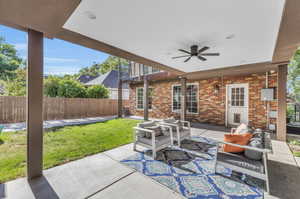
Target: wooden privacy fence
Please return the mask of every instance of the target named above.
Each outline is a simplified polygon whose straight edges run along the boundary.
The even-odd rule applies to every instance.
[[[72,119],[78,118],[95,117],[104,116],[117,115],[118,104],[117,100],[113,99],[99,99],[77,98],[54,98],[44,97],[44,120]],[[0,96],[0,123],[5,123],[24,122],[26,119],[26,97],[6,96]]]

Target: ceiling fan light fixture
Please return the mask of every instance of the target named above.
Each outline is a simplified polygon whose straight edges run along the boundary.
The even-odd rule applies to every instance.
[[[183,58],[185,58],[184,62],[188,62],[192,57],[196,57],[200,60],[203,61],[207,61],[206,55],[207,56],[218,56],[221,54],[219,53],[206,53],[204,52],[211,48],[207,46],[204,46],[199,49],[198,45],[193,45],[190,47],[190,51],[189,51],[182,49],[178,49],[181,53],[185,53],[184,55],[176,56],[177,57],[172,57],[172,59]]]
[[[88,17],[88,18],[93,20],[96,19],[96,15],[90,11],[87,11],[83,13]]]

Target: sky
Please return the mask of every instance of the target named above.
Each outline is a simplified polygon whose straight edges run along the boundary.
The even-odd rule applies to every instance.
[[[44,74],[49,75],[58,75],[73,74],[78,72],[81,68],[85,67],[90,66],[95,62],[100,63],[104,61],[109,55],[105,53],[87,48],[61,40],[57,39],[50,39],[44,38]],[[18,52],[19,56],[25,59],[27,58],[27,33],[22,31],[21,31],[1,25],[0,26],[0,36],[4,37],[6,42],[15,46]]]

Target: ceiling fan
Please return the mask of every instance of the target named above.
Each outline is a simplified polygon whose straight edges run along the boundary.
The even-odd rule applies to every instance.
[[[189,55],[184,55],[180,56],[172,57],[172,59],[182,58],[185,57],[189,57],[183,62],[187,62],[194,56],[198,57],[198,59],[202,60],[200,61],[204,61],[208,60],[204,57],[207,56],[218,56],[221,54],[219,53],[202,53],[205,51],[209,49],[209,47],[205,46],[198,50],[198,45],[192,45],[190,48],[190,52],[186,50],[180,49],[178,50],[185,53]]]

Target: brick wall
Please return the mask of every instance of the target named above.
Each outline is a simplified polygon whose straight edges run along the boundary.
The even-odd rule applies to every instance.
[[[266,82],[266,78],[265,74],[252,74],[252,75],[237,77],[221,77],[202,80],[196,80],[186,82],[188,83],[198,83],[199,87],[198,94],[199,99],[198,104],[198,114],[192,114],[188,116],[197,118],[198,121],[211,123],[221,125],[225,124],[226,94],[226,84],[248,83],[249,87],[249,108],[248,113],[249,123],[257,128],[265,128],[267,120],[266,111],[266,106],[265,102],[261,101],[260,93],[262,88],[265,88]],[[173,116],[179,116],[179,114],[172,112],[172,85],[176,84],[180,84],[179,80],[172,80],[168,81],[152,82],[150,84],[154,91],[152,110],[149,111],[149,118],[165,118]],[[130,84],[130,106],[131,114],[141,116],[143,116],[143,110],[136,110],[136,88],[144,86],[141,84]],[[277,73],[273,73],[269,74],[269,87],[277,87]],[[277,101],[272,101],[270,105],[271,110],[277,110]],[[215,85],[218,85],[220,89],[218,93],[215,93]],[[271,119],[270,122],[275,124],[276,123],[275,119]]]

